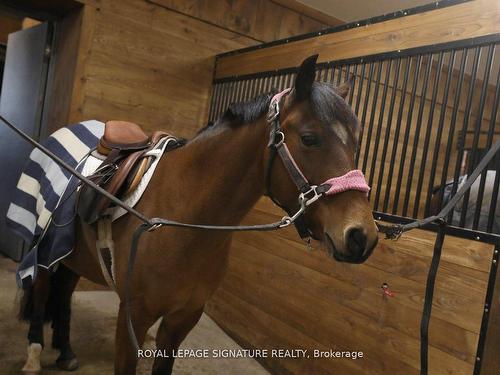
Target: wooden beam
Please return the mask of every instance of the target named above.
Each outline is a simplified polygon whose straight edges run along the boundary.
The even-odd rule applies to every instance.
[[[457,5],[356,28],[269,47],[237,54],[219,57],[217,62],[215,78],[220,78],[298,66],[304,58],[315,53],[319,53],[319,62],[329,61],[356,57],[453,41],[492,34],[500,33],[500,3],[492,0],[477,0]]]
[[[284,7],[292,10],[298,13],[329,26],[335,26],[340,25],[346,23],[344,21],[314,8],[308,6],[298,1],[294,0],[270,0],[273,2]]]

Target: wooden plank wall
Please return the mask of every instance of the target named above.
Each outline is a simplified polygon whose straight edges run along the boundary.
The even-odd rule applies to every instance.
[[[415,231],[405,235],[397,242],[381,240],[371,258],[363,265],[340,264],[329,258],[323,250],[308,251],[292,229],[276,233],[242,233],[236,235],[230,257],[228,274],[205,310],[225,330],[239,342],[248,347],[273,349],[290,348],[363,351],[364,359],[289,359],[267,358],[263,362],[273,373],[356,374],[418,374],[419,362],[419,326],[427,271],[430,263],[435,235],[425,231]],[[486,288],[492,253],[492,246],[447,236],[437,282],[430,338],[430,374],[472,374]],[[262,223],[276,220],[282,214],[263,199],[247,218],[246,223]],[[382,296],[381,286],[385,281],[396,296],[392,298]]]
[[[319,53],[319,62],[338,60],[428,45],[493,34],[500,32],[500,2],[493,0],[474,0],[462,4],[373,24],[336,33],[328,34],[295,42],[221,58],[217,62],[216,78],[267,71],[288,67],[298,66],[304,58],[315,53]]]
[[[211,1],[212,6],[209,13],[203,8],[197,10],[196,5],[186,10],[171,10],[144,0],[82,0],[85,4],[82,32],[75,84],[73,91],[70,118],[71,122],[92,118],[101,120],[120,119],[138,122],[148,131],[161,128],[180,136],[191,137],[206,123],[215,54],[257,44],[257,40],[231,30],[223,23],[225,8],[215,6],[226,4],[225,0]],[[310,31],[311,24],[293,24],[294,32]],[[234,8],[231,16],[245,18],[246,9]],[[189,15],[188,11],[197,11],[201,18],[210,18],[210,22],[201,20]],[[282,21],[279,32],[287,34],[288,22]],[[282,12],[293,18],[294,11],[285,8]],[[170,2],[173,7],[186,2]],[[267,25],[260,25],[261,30],[267,30]]]
[[[349,350],[365,352],[363,359],[294,359],[266,358],[261,362],[274,373],[355,374],[419,374],[419,328],[426,278],[436,234],[424,231],[414,231],[405,235],[397,242],[380,240],[373,256],[363,265],[340,264],[329,259],[323,250],[308,251],[292,228],[277,233],[240,233],[236,235],[231,252],[227,277],[207,306],[206,311],[231,335],[246,347],[284,349],[288,348]],[[477,0],[465,4],[346,31],[218,59],[217,78],[296,66],[308,55],[320,52],[320,61],[326,61],[449,41],[500,32],[500,5],[495,1]],[[430,331],[430,374],[472,374],[493,248],[489,245],[447,236],[437,282]],[[263,223],[275,220],[283,214],[264,197],[246,219],[245,223]],[[430,96],[417,98],[415,106],[424,101],[424,131],[429,108]],[[385,281],[396,294],[392,298],[382,296],[381,286]],[[448,110],[442,143],[443,151],[448,136],[450,119]],[[409,96],[399,87],[395,105],[396,110],[403,95]],[[435,119],[439,118],[442,103],[438,100]],[[466,85],[480,86],[482,81],[471,82],[469,76]],[[462,100],[457,122],[463,119]],[[489,117],[487,110],[481,126],[482,130]],[[376,109],[374,124],[378,119],[380,105]],[[448,108],[455,89],[452,84]],[[403,108],[403,119],[407,114],[407,104]],[[431,84],[436,70],[432,66]],[[434,128],[430,138],[436,138]],[[478,109],[475,101],[472,112]],[[444,70],[441,80],[447,77]]]
[[[187,14],[198,19],[221,26],[236,33],[244,35],[258,41],[267,42],[296,35],[319,30],[331,26],[342,24],[340,20],[322,13],[306,6],[294,0],[261,0],[253,1],[241,0],[225,1],[197,0],[187,2],[183,0],[147,0],[150,2],[181,13]]]

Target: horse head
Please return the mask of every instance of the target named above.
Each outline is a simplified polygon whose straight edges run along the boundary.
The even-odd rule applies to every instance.
[[[293,89],[278,96],[280,128],[291,156],[299,170],[311,186],[331,186],[326,194],[308,207],[302,219],[302,224],[307,230],[309,236],[324,243],[330,256],[339,261],[354,263],[363,263],[370,255],[377,242],[377,229],[367,197],[368,187],[361,172],[356,170],[354,159],[361,129],[360,123],[346,100],[351,84],[350,80],[338,87],[325,83],[315,82],[315,70],[317,55],[305,59],[298,72]],[[298,208],[297,197],[297,189],[284,162],[273,162],[268,190],[272,192],[271,198],[291,212]]]

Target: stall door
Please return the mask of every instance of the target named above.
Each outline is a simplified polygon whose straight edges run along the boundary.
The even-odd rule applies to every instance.
[[[3,116],[35,139],[39,138],[43,105],[47,79],[49,52],[49,23],[43,23],[36,26],[10,34],[8,38],[6,56],[0,101],[0,112]],[[9,204],[11,194],[15,188],[19,176],[32,147],[0,122],[0,251],[15,260],[19,260],[22,256],[24,243],[6,228],[5,217]]]

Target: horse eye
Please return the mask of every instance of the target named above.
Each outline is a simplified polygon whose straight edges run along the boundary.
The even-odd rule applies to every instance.
[[[320,140],[318,136],[314,134],[305,134],[301,136],[301,140],[304,145],[308,147],[319,146],[320,144]]]

